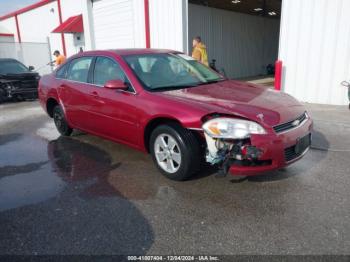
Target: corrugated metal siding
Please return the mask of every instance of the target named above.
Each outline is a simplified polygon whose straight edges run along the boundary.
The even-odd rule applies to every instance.
[[[143,0],[101,0],[93,3],[93,23],[96,49],[108,49],[123,48],[144,47],[145,43],[144,38],[144,9]]]
[[[283,0],[279,57],[284,62],[283,85],[283,90],[302,101],[313,103],[330,104],[340,105],[348,103],[347,96],[347,90],[340,85],[341,81],[350,79],[350,28],[349,23],[350,5],[350,1],[346,0],[335,0],[331,1],[327,0]]]
[[[193,37],[200,35],[208,48],[209,59],[217,59],[217,68],[224,68],[228,77],[235,78],[254,76],[266,73],[266,66],[270,63],[274,63],[277,58],[278,51],[279,31],[279,20],[275,19],[270,19],[228,11],[196,5],[189,4],[189,33],[190,47]]]
[[[187,0],[149,0],[150,26],[151,48],[157,48],[172,49],[180,51],[186,51],[187,39],[186,25],[187,19]]]

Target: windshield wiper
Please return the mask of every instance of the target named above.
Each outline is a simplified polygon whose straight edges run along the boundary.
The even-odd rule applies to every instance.
[[[208,81],[204,84],[209,84],[221,82],[225,81],[227,79],[219,79],[215,80]]]
[[[169,86],[153,88],[151,86],[150,91],[168,91],[182,89],[190,88],[199,86],[200,84],[201,86],[201,83],[197,83],[199,84],[187,85],[170,86]]]

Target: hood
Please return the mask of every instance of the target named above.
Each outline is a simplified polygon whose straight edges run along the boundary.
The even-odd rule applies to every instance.
[[[39,78],[39,74],[35,72],[25,72],[27,73],[12,74],[8,74],[0,75],[0,79],[11,80],[38,80]]]
[[[228,80],[226,81],[190,88],[163,92],[159,94],[168,98],[182,102],[189,103],[193,106],[200,107],[209,113],[215,113],[230,114],[252,120],[266,126],[273,126],[293,120],[305,112],[305,108],[295,99],[288,94],[257,85],[245,83],[237,81]]]

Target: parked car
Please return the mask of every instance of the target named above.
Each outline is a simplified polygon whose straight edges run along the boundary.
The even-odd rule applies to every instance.
[[[39,98],[42,106],[53,119],[58,130],[63,136],[69,136],[75,128],[113,141],[122,143],[151,154],[158,169],[167,177],[174,180],[184,180],[196,173],[205,161],[220,168],[221,172],[236,175],[255,175],[287,166],[302,158],[310,147],[311,139],[312,121],[305,108],[295,99],[287,94],[256,85],[227,79],[188,56],[171,50],[128,49],[111,51],[94,51],[81,53],[72,57],[56,71],[41,78],[39,85]]]
[[[33,72],[34,68],[31,66],[27,67],[20,62],[14,59],[0,59],[0,102],[13,99],[18,100],[28,99],[33,99],[38,97],[37,88],[38,90],[39,73]]]

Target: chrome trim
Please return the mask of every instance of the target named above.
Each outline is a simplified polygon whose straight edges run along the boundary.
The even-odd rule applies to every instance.
[[[132,89],[133,89],[133,92],[124,90],[118,90],[119,92],[123,92],[132,94],[136,95],[137,94],[136,90],[133,85],[128,76],[122,68],[121,69],[120,63],[111,57],[102,55],[90,55],[88,56],[83,56],[72,59],[69,63],[74,60],[83,57],[90,57],[94,58],[103,57],[107,58],[118,64],[118,66],[119,66],[126,77],[130,84]],[[104,87],[104,86],[93,84],[94,83],[83,82],[72,80],[65,78],[60,78],[56,77],[56,70],[54,73],[55,80],[56,79],[64,80],[76,83],[86,84],[91,85],[97,87]]]
[[[290,132],[299,128],[303,126],[310,118],[308,114],[306,113],[308,112],[303,113],[307,116],[306,117],[304,121],[299,124],[299,125],[295,127],[282,132],[276,132],[274,129],[274,132],[278,135],[284,134]],[[280,126],[278,125],[272,127],[273,129],[277,126]],[[284,125],[282,124],[284,123],[280,124],[280,125]],[[290,120],[289,122],[291,122]],[[286,123],[288,123],[287,121]]]
[[[100,88],[104,88],[104,86],[94,84],[90,83],[77,81],[68,79],[60,79],[63,80],[70,82],[76,83],[85,84],[96,87]],[[134,91],[134,92],[123,90],[118,90],[118,92],[123,92],[136,95],[137,94],[134,88],[130,82],[132,88]],[[59,79],[61,78],[57,78],[55,79]]]
[[[200,131],[204,132],[203,128],[187,128],[187,129],[196,131]]]

